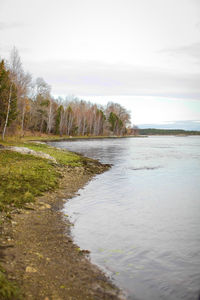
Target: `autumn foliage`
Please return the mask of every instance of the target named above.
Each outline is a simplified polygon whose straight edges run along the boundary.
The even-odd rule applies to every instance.
[[[0,132],[3,134],[4,129],[9,134],[14,134],[19,133],[23,136],[26,131],[37,132],[41,133],[74,136],[82,136],[89,135],[93,136],[106,135],[121,135],[130,134],[130,113],[123,107],[119,104],[110,102],[105,106],[95,104],[89,101],[85,101],[73,96],[60,97],[56,98],[51,95],[51,87],[45,82],[43,78],[38,78],[34,81],[31,75],[23,70],[22,64],[17,49],[15,48],[11,52],[10,61],[5,63],[2,59],[0,63]]]

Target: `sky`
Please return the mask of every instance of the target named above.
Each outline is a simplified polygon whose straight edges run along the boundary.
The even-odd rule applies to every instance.
[[[18,49],[25,70],[30,72],[34,78],[43,77],[45,81],[51,85],[53,96],[63,96],[72,95],[104,105],[109,101],[117,102],[131,111],[133,123],[138,125],[148,123],[163,124],[178,121],[192,121],[200,125],[200,0],[50,0],[0,0],[0,57],[9,58],[10,52],[14,45]]]

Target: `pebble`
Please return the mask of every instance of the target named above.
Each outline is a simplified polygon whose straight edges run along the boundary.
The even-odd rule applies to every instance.
[[[44,203],[43,203],[41,207],[38,208],[41,210],[46,209],[50,209],[51,207],[51,205]]]
[[[12,225],[17,225],[17,222],[13,221],[11,221]]]
[[[34,268],[30,266],[27,266],[26,268],[26,272],[29,273],[34,273],[38,271]]]

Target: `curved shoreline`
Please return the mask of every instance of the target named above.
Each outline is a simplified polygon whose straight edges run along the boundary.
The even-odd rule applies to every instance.
[[[80,248],[74,244],[70,235],[70,228],[71,224],[61,211],[64,202],[73,197],[77,192],[81,188],[97,174],[108,170],[109,165],[103,165],[97,161],[86,158],[83,166],[70,167],[68,166],[59,166],[59,170],[63,176],[60,180],[59,189],[45,193],[42,197],[37,198],[35,203],[30,203],[27,209],[20,210],[20,213],[12,213],[12,222],[5,224],[2,239],[3,249],[3,262],[1,263],[7,274],[10,280],[15,280],[21,288],[24,298],[28,300],[38,299],[48,300],[81,299],[124,299],[126,298],[122,293],[98,267],[92,264],[87,257],[88,251]]]

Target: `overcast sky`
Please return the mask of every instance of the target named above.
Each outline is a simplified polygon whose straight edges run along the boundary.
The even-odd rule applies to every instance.
[[[104,104],[111,100],[120,103],[132,111],[133,122],[137,124],[146,123],[158,123],[167,121],[190,120],[200,121],[200,0],[0,0],[0,56],[8,59],[11,48],[16,45],[22,59],[25,70],[30,71],[34,77],[43,77],[52,87],[52,94],[64,96],[71,94],[93,101]]]

